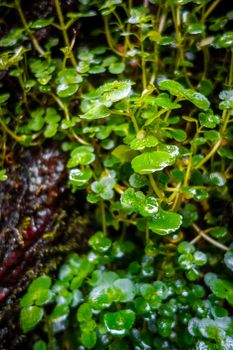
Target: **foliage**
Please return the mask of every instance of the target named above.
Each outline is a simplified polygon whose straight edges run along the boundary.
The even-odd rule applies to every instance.
[[[77,195],[82,190],[96,215],[95,232],[89,240],[90,251],[83,255],[71,254],[61,268],[57,279],[51,286],[49,277],[42,276],[32,284],[21,300],[21,324],[24,332],[29,332],[43,319],[49,349],[55,349],[59,342],[68,348],[125,349],[133,347],[137,349],[231,349],[233,340],[232,318],[228,309],[232,302],[232,234],[224,210],[227,204],[230,212],[232,184],[233,44],[233,35],[230,29],[232,10],[218,14],[219,0],[152,0],[143,2],[115,0],[81,0],[75,7],[55,0],[51,11],[42,16],[25,14],[23,2],[16,0],[1,3],[7,21],[11,13],[19,13],[16,26],[8,29],[0,40],[1,53],[0,68],[4,72],[0,94],[1,159],[0,181],[4,181],[7,175],[4,168],[7,145],[11,142],[20,144],[24,147],[40,145],[47,140],[59,141],[63,150],[68,154],[67,166],[71,190]],[[39,339],[34,349],[45,349],[47,345]],[[84,24],[84,36],[78,28],[80,23]],[[17,87],[16,97],[12,92],[12,85]],[[85,23],[92,27],[85,32]]]

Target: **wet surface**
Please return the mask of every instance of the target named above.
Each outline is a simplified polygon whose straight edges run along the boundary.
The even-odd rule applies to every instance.
[[[72,197],[66,184],[66,157],[56,145],[40,149],[21,151],[11,160],[7,170],[8,179],[0,184],[0,310],[0,349],[13,349],[21,340],[20,329],[17,314],[19,297],[25,290],[29,282],[39,274],[48,271],[56,270],[57,266],[66,252],[76,248],[80,243],[80,238],[85,231],[82,217],[77,209],[77,200]],[[12,332],[18,333],[15,344],[10,339]]]

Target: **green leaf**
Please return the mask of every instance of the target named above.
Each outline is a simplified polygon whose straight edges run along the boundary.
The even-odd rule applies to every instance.
[[[199,113],[199,118],[201,126],[203,126],[209,128],[215,128],[216,125],[220,123],[220,117],[218,115],[214,115],[212,110],[206,110],[208,111]]]
[[[188,27],[187,29],[188,33],[192,34],[193,35],[202,34],[200,33],[204,32],[205,28],[205,25],[201,23],[191,23]]]
[[[52,327],[53,332],[55,332],[55,333],[63,330],[66,326],[67,318],[69,314],[69,310],[70,312],[68,305],[65,303],[59,305],[59,304],[55,306],[52,312],[49,317],[49,320]]]
[[[119,301],[122,302],[128,302],[133,300],[135,296],[136,290],[134,283],[130,280],[126,278],[122,278],[114,281],[113,285],[120,290],[120,294]]]
[[[8,179],[6,178],[8,178],[6,174],[6,170],[4,169],[0,169],[0,181],[4,181]]]
[[[49,124],[54,124],[59,122],[61,118],[61,116],[57,113],[56,109],[50,107],[46,109],[45,121]]]
[[[103,102],[109,102],[113,103],[117,101],[121,100],[129,96],[131,92],[131,85],[132,85],[130,81],[114,81],[112,82],[106,83],[100,87],[98,88],[97,92],[101,94],[101,98]]]
[[[44,341],[40,340],[38,342],[37,340],[33,346],[33,350],[47,350],[47,345]]]
[[[181,142],[185,141],[187,137],[187,135],[185,131],[181,129],[174,129],[170,131],[171,134],[176,141]]]
[[[210,181],[212,184],[220,187],[224,186],[226,182],[226,178],[225,178],[224,174],[222,174],[218,172],[213,172],[211,173],[210,173],[209,177]]]
[[[166,235],[170,233],[175,232],[181,226],[182,222],[182,217],[180,214],[172,212],[166,211],[160,208],[158,214],[155,215],[155,216],[148,220],[148,226],[151,231],[160,235]]]
[[[160,107],[170,109],[176,109],[181,107],[181,105],[173,102],[172,101],[168,95],[169,94],[164,93],[161,93],[154,99],[155,103]]]
[[[181,254],[193,253],[195,252],[195,248],[194,245],[186,241],[182,241],[177,247],[177,251]]]
[[[0,94],[0,105],[4,103],[10,98],[10,94],[8,93],[3,93],[5,94]]]
[[[49,289],[51,285],[51,278],[48,276],[44,275],[35,279],[31,284],[28,290],[29,292],[33,292],[38,290],[39,289]]]
[[[97,103],[96,106],[92,107],[89,111],[82,115],[80,115],[80,119],[93,120],[105,118],[109,116],[110,116],[111,112],[104,104],[101,104]]]
[[[79,187],[83,186],[88,183],[89,180],[91,179],[92,175],[93,174],[91,169],[87,168],[88,169],[79,170],[81,169],[72,169],[69,173],[69,183],[75,186]]]
[[[92,349],[96,344],[97,338],[96,331],[91,329],[90,330],[88,326],[87,329],[83,330],[82,329],[81,337],[81,341],[84,346],[88,349]],[[89,322],[89,327],[91,323]],[[93,319],[91,322],[94,322]]]
[[[136,191],[132,188],[129,188],[121,194],[121,198],[120,199],[122,207],[131,211],[137,211],[142,207],[144,206],[145,200],[145,195],[140,191],[134,192]]]
[[[159,82],[159,87],[161,90],[165,90],[169,91],[170,94],[173,95],[181,97],[183,97],[183,93],[184,89],[182,85],[174,80],[166,79]]]
[[[128,162],[130,162],[137,153],[133,150],[131,150],[129,146],[123,145],[119,145],[112,151],[112,155],[118,159],[119,159],[122,164]]]
[[[136,138],[132,140],[130,144],[130,148],[134,150],[141,150],[145,148],[146,147],[151,148],[149,147],[154,147],[158,144],[158,140],[154,135],[150,134],[145,134],[142,130],[138,132]]]
[[[34,328],[36,327],[36,326],[41,320],[44,314],[44,312],[42,308],[35,306],[30,306],[26,308],[22,308],[21,312],[20,313],[20,322],[23,332],[26,333],[30,331]]]
[[[216,40],[216,43],[220,48],[224,48],[233,47],[233,33],[232,31],[230,32],[226,32]]]
[[[224,258],[225,265],[227,266],[229,270],[233,271],[233,250],[229,250],[229,251],[225,253]]]
[[[116,62],[118,63],[114,63],[110,64],[109,68],[109,72],[113,74],[121,74],[125,69],[125,63],[121,62]]]
[[[122,310],[117,312],[107,313],[104,316],[104,322],[107,329],[110,333],[111,334],[115,336],[125,336],[131,328],[132,328],[135,321],[135,314],[132,310],[126,309],[128,310]]]
[[[95,154],[93,153],[94,149],[92,147],[88,146],[78,146],[80,147],[76,147],[71,153],[71,157],[68,162],[67,165],[68,168],[71,168],[76,166],[80,164],[83,165],[87,165],[91,163],[95,160]]]
[[[52,22],[53,24],[54,18],[50,18],[46,19],[45,18],[41,18],[37,20],[36,20],[31,23],[30,27],[34,29],[38,29],[43,28],[49,26]]]
[[[44,136],[47,138],[51,138],[56,135],[58,128],[58,124],[56,123],[52,124],[48,124],[45,129],[44,132]]]
[[[210,104],[209,100],[202,94],[193,90],[189,89],[185,89],[183,92],[184,96],[191,102],[196,106],[201,109],[205,109],[204,110],[209,108]]]
[[[214,339],[219,338],[219,334],[224,335],[224,332],[221,330],[216,322],[216,321],[206,318],[203,319],[199,321],[198,327],[202,335],[206,338],[210,339]]]
[[[58,96],[63,98],[68,97],[73,95],[78,91],[79,87],[79,85],[77,84],[67,85],[62,83],[57,86],[57,92]]]
[[[16,28],[12,30],[11,31],[0,39],[0,47],[11,47],[18,43],[20,41],[24,38],[23,35],[22,35],[25,29],[23,28]]]
[[[134,158],[131,163],[133,168],[136,173],[143,174],[149,174],[164,169],[164,168],[173,164],[175,160],[174,159],[168,152],[164,151],[155,151],[151,152],[145,152],[142,154]]]
[[[131,186],[137,189],[138,188],[140,188],[146,186],[148,182],[146,178],[147,177],[139,174],[134,173],[134,174],[131,175],[129,179],[129,182]]]
[[[77,318],[79,322],[88,322],[92,317],[92,310],[89,304],[87,303],[85,303],[81,305],[78,309],[77,314]]]
[[[98,232],[91,236],[91,237],[88,242],[91,247],[95,250],[100,253],[103,253],[109,250],[112,244],[111,240],[106,237],[103,232]]]
[[[227,280],[224,280],[217,278],[209,282],[209,286],[212,292],[219,298],[226,299],[232,306],[233,304],[233,283]]]

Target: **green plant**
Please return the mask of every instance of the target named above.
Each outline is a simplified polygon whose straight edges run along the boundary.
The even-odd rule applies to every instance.
[[[76,347],[117,349],[121,347],[128,349],[131,343],[138,349],[230,349],[232,345],[232,321],[225,305],[232,304],[232,286],[230,279],[232,268],[231,234],[223,207],[231,204],[232,178],[233,44],[233,33],[229,30],[232,19],[232,10],[219,15],[217,11],[220,0],[149,0],[140,5],[134,1],[111,0],[107,1],[83,0],[69,11],[58,0],[54,0],[55,14],[42,18],[26,18],[21,1],[0,4],[6,12],[17,11],[20,22],[2,37],[0,45],[3,49],[0,64],[20,90],[19,96],[14,100],[7,85],[0,94],[0,114],[2,155],[1,160],[0,181],[5,179],[4,161],[6,145],[12,140],[26,147],[40,145],[47,139],[58,140],[63,150],[69,154],[68,162],[69,184],[73,192],[85,191],[87,200],[94,208],[96,215],[95,231],[102,230],[92,236],[89,242],[93,250],[81,257],[73,255],[61,269],[59,277],[52,288],[40,286],[38,296],[29,291],[21,300],[21,322],[24,331],[29,331],[44,317],[49,347],[53,350],[55,339],[53,332],[64,331],[64,344],[69,343],[69,334],[73,334],[71,323],[73,319],[78,338],[72,339]],[[92,27],[87,40],[80,37],[76,29],[79,21],[93,21],[100,27]],[[57,304],[51,314],[44,311],[51,302]],[[138,247],[141,258],[135,262],[132,253]],[[41,30],[45,30],[46,38],[38,40]],[[25,321],[27,311],[32,316]],[[79,304],[78,317],[74,315]],[[207,270],[217,275],[208,275]],[[119,238],[113,242],[114,234]]]

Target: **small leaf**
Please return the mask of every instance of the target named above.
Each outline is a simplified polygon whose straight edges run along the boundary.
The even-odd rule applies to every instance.
[[[122,278],[114,281],[113,285],[120,290],[121,294],[120,295],[119,301],[122,302],[128,302],[133,300],[135,295],[135,288],[136,290],[134,283],[130,280],[126,278]]]
[[[167,90],[172,95],[183,97],[183,93],[184,89],[182,85],[174,80],[166,79],[159,82],[159,86],[161,90]]]
[[[4,181],[7,180],[6,170],[4,169],[0,169],[0,181]]]
[[[77,318],[79,322],[86,322],[92,318],[92,310],[89,304],[87,303],[85,303],[81,305],[78,309],[77,314]]]
[[[131,82],[127,81],[115,81],[113,82],[107,83],[98,88],[97,92],[99,92],[102,96],[101,98],[103,102],[110,102],[112,103],[123,99],[127,97],[131,92]]]
[[[92,108],[84,114],[79,116],[81,119],[92,120],[105,118],[109,116],[110,116],[111,112],[104,104],[100,104],[96,103],[98,104]]]
[[[58,125],[59,124],[56,123],[52,124],[48,124],[45,129],[44,132],[44,136],[47,138],[51,138],[57,133]]]
[[[82,330],[81,337],[81,341],[84,346],[88,349],[92,349],[96,344],[97,338],[96,331],[91,329],[89,329],[92,322],[94,322],[92,319],[88,324],[89,328],[88,326],[87,329]]]
[[[52,22],[53,24],[54,18],[49,18],[47,19],[43,18],[39,18],[41,19],[36,20],[31,23],[31,28],[36,29],[38,29],[43,28],[49,26]]]
[[[118,63],[114,63],[110,64],[109,68],[109,72],[113,74],[121,74],[125,69],[125,63],[121,62],[116,62]]]
[[[49,289],[51,285],[51,278],[48,276],[44,275],[35,279],[31,284],[29,288],[29,292],[33,292],[38,290],[39,289]]]
[[[30,331],[39,323],[42,318],[44,313],[42,308],[35,306],[28,306],[30,307],[24,308],[22,309],[20,313],[20,320],[21,326],[24,332],[26,333]]]
[[[134,158],[131,163],[133,168],[136,173],[143,174],[149,174],[164,169],[164,168],[173,164],[175,160],[174,159],[168,152],[164,151],[155,151],[151,152],[145,152],[142,154]]]
[[[192,23],[188,26],[187,30],[188,32],[189,33],[193,35],[201,34],[205,29],[205,25],[201,23]]]
[[[182,222],[182,216],[177,213],[166,211],[162,209],[159,209],[159,211],[157,215],[156,215],[152,218],[148,220],[148,226],[151,231],[160,235],[166,235],[170,233],[175,232],[181,226]]]
[[[4,103],[9,99],[10,95],[9,93],[3,93],[5,94],[1,94],[0,97],[0,105]]]
[[[210,104],[209,100],[202,94],[193,90],[189,89],[185,89],[183,92],[185,97],[196,106],[201,109],[205,109],[204,110],[209,108]]]
[[[69,183],[75,186],[79,187],[84,185],[88,183],[88,182],[92,176],[92,170],[88,168],[86,169],[81,170],[79,169],[72,169],[69,173]]]
[[[109,250],[111,246],[112,243],[111,240],[106,237],[103,233],[104,232],[98,232],[91,236],[91,237],[88,242],[91,247],[95,250],[100,253],[103,253]]]
[[[131,328],[132,328],[135,321],[135,313],[131,310],[127,309],[129,310],[122,310],[117,312],[107,313],[104,316],[104,322],[107,329],[112,335],[117,336],[125,336]]]
[[[154,99],[155,103],[160,107],[170,109],[176,109],[181,107],[181,105],[176,103],[172,102],[169,96],[165,93],[161,93]]]
[[[201,126],[203,126],[209,128],[215,128],[216,125],[220,123],[220,117],[218,115],[214,115],[212,110],[206,110],[208,111],[199,113],[199,118]]]
[[[233,271],[233,250],[229,250],[229,251],[225,253],[224,257],[224,261],[226,265],[228,268],[229,269],[232,271]]]
[[[45,342],[41,340],[37,341],[36,342],[33,346],[33,350],[47,350],[47,346]]]
[[[139,133],[138,131],[137,137],[131,141],[130,146],[131,149],[136,150],[141,150],[145,148],[146,147],[151,148],[149,147],[154,147],[158,144],[158,140],[154,135],[150,134],[146,134],[142,131],[140,131]]]

